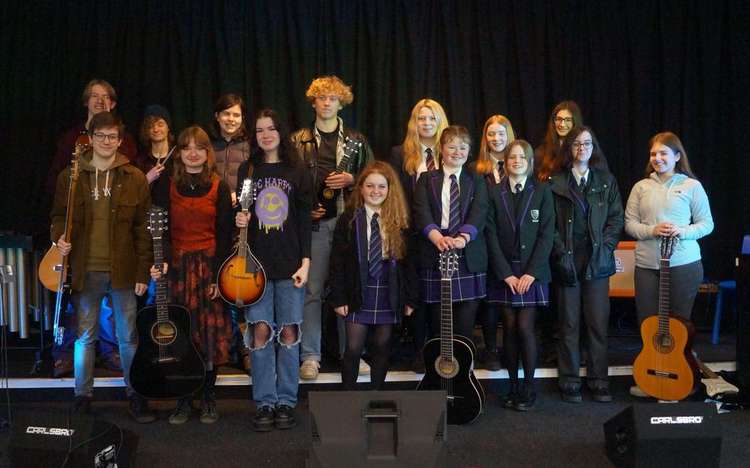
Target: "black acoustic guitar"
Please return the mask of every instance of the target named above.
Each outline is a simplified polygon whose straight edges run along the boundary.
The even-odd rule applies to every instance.
[[[139,341],[130,371],[130,384],[135,392],[147,399],[177,399],[188,396],[198,391],[203,385],[205,374],[205,365],[192,340],[190,315],[185,307],[168,303],[167,277],[162,276],[156,283],[156,305],[145,307],[138,312],[136,323]],[[166,230],[166,213],[162,208],[152,207],[149,214],[149,229],[153,238],[154,260],[156,265],[163,265],[162,235]]]
[[[336,216],[336,202],[343,189],[333,189],[327,186],[324,181],[320,181],[317,198],[319,203],[326,211],[325,218],[330,218]],[[335,173],[350,172],[350,162],[353,155],[359,151],[362,146],[362,142],[353,140],[347,137],[344,142],[343,155],[336,167]]]
[[[439,265],[441,276],[441,336],[430,340],[424,345],[423,353],[426,370],[425,375],[417,388],[419,390],[445,390],[447,394],[447,423],[458,425],[472,422],[481,414],[485,399],[485,392],[473,372],[473,361],[476,350],[472,341],[466,337],[453,334],[452,307],[452,291],[451,278],[458,268],[458,255],[454,249],[440,253]]]

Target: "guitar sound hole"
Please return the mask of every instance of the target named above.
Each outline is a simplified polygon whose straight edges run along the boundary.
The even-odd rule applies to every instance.
[[[436,371],[441,378],[449,379],[455,377],[458,373],[459,367],[455,357],[450,360],[444,359],[442,357],[438,357],[435,362],[435,367]]]
[[[163,346],[172,344],[176,339],[176,326],[171,322],[161,322],[153,325],[151,331],[151,337],[155,344]]]
[[[668,334],[657,334],[653,336],[653,345],[655,349],[659,352],[664,354],[668,354],[673,351],[675,346],[673,337]]]

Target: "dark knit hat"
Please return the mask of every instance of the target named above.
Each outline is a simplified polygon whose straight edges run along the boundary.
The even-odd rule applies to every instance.
[[[164,119],[167,124],[171,130],[172,126],[171,116],[168,110],[164,107],[160,105],[156,104],[146,106],[144,113],[144,119],[150,116],[158,117]]]

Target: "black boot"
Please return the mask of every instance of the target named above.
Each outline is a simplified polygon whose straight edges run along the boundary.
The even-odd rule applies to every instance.
[[[216,395],[215,391],[216,371],[209,371],[206,375],[206,381],[203,390],[203,396],[201,406],[200,422],[206,424],[210,424],[214,423],[220,418],[216,408]]]
[[[136,422],[143,424],[154,422],[157,418],[155,412],[149,408],[148,401],[142,397],[136,394],[130,395],[129,413]]]

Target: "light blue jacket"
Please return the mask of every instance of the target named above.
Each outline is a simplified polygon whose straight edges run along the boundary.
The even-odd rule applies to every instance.
[[[699,181],[679,172],[663,183],[655,172],[647,178],[641,180],[635,184],[628,198],[625,214],[625,231],[637,240],[635,255],[636,266],[651,269],[659,269],[660,241],[652,235],[654,227],[661,222],[671,222],[680,228],[679,239],[674,249],[670,264],[674,267],[701,260],[700,247],[696,241],[712,232],[714,225],[706,192]]]

